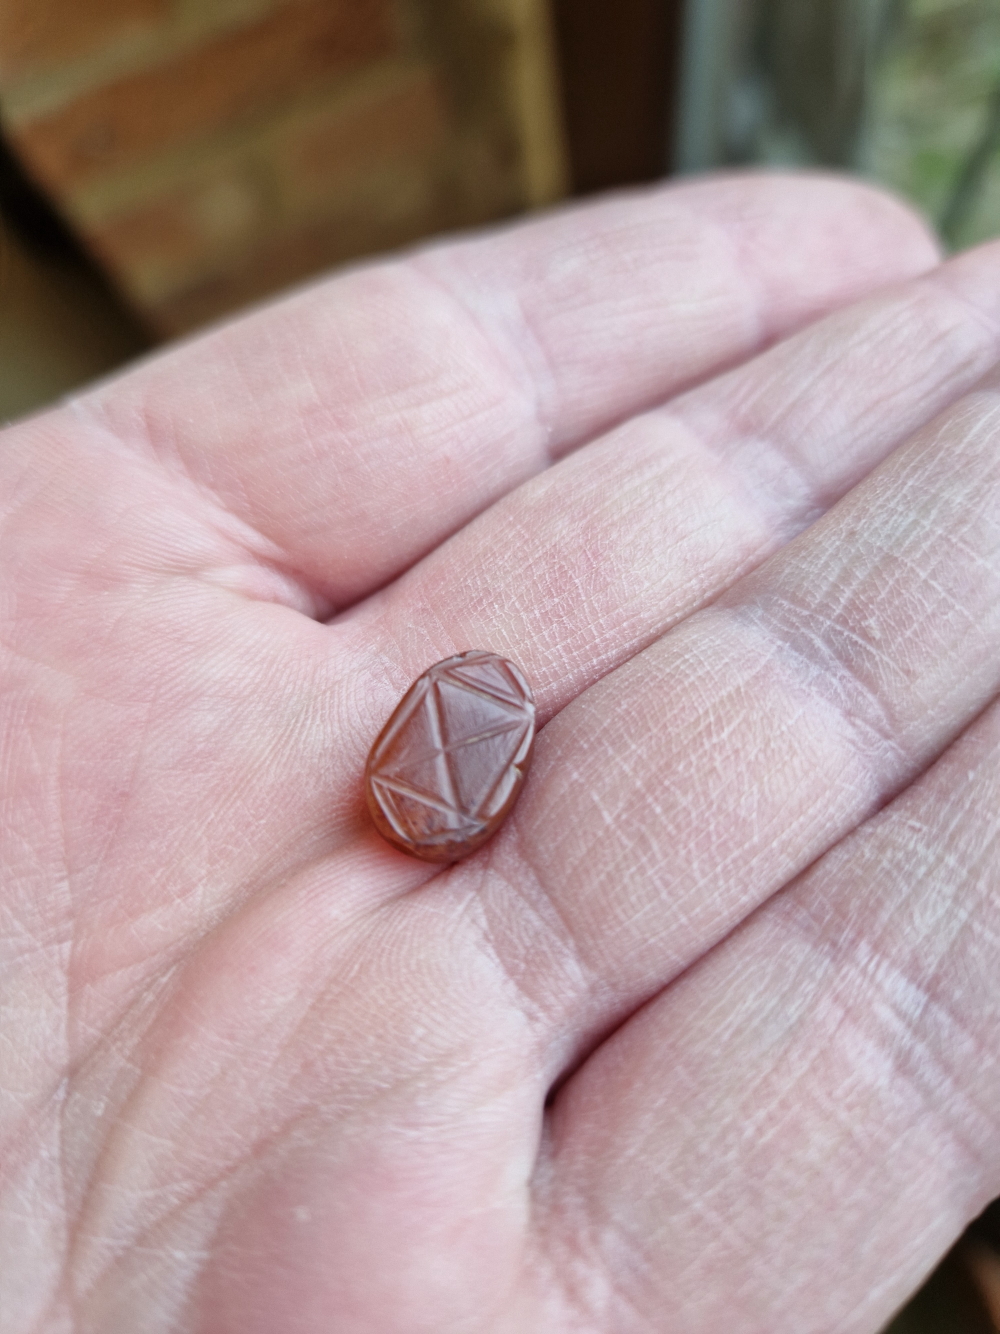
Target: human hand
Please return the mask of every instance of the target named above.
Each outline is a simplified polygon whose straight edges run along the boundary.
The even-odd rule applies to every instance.
[[[174,351],[4,435],[0,447],[0,792],[4,877],[0,902],[0,1327],[4,1334],[602,1334],[793,1330],[875,1332],[999,1185],[1000,717],[1000,457],[995,389],[973,390],[998,359],[999,248],[936,267],[931,243],[898,206],[847,182],[758,178],[703,182],[607,202],[340,277]],[[404,689],[429,664],[466,647],[512,656],[534,683],[543,730],[521,802],[496,840],[467,862],[443,871],[395,853],[371,831],[360,790],[365,753]]]

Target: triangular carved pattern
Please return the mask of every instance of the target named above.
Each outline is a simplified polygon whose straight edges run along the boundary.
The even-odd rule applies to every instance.
[[[379,743],[371,779],[383,813],[401,838],[424,842],[464,840],[482,833],[492,816],[504,805],[520,775],[515,765],[529,752],[534,728],[534,706],[503,661],[490,655],[469,655],[433,667],[416,685],[412,697]]]

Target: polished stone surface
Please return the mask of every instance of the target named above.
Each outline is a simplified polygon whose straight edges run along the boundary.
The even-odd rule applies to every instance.
[[[515,802],[530,760],[535,733],[535,707],[530,688],[520,668],[494,653],[474,650],[447,659],[429,668],[411,686],[372,747],[366,770],[366,791],[369,810],[380,833],[398,849],[430,862],[453,862],[472,853],[496,832]]]

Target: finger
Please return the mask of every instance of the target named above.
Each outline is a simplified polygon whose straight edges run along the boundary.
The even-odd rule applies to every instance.
[[[821,321],[725,375],[617,428],[514,491],[401,578],[340,620],[355,654],[373,677],[394,668],[387,692],[403,688],[424,667],[468,646],[486,646],[519,661],[532,681],[542,721],[745,574],[831,505],[895,447],[983,377],[1000,355],[1000,245],[990,245]],[[355,763],[387,714],[368,717],[359,709]],[[381,710],[391,709],[390,693],[371,702]]]
[[[281,551],[287,568],[338,606],[373,590],[553,457],[609,424],[744,356],[809,318],[893,279],[927,270],[936,258],[924,228],[899,205],[861,185],[828,179],[761,176],[678,185],[586,206],[508,230],[348,273],[201,338],[78,400],[76,410],[188,474]]]
[[[222,334],[98,391],[105,420],[86,415],[82,424],[53,413],[6,438],[5,458],[37,472],[43,459],[51,475],[43,508],[23,507],[15,535],[34,570],[18,605],[30,611],[30,652],[67,670],[89,695],[105,698],[116,722],[75,713],[69,731],[54,729],[53,744],[69,743],[62,769],[73,776],[81,819],[74,859],[78,902],[77,973],[89,981],[126,978],[138,938],[154,940],[154,959],[204,930],[206,920],[313,855],[330,850],[356,818],[357,784],[351,749],[398,687],[386,665],[335,645],[320,627],[283,618],[281,608],[263,608],[252,621],[218,587],[304,607],[281,572],[282,552],[235,520],[217,514],[211,499],[185,479],[165,475],[148,459],[103,448],[109,422],[123,434],[150,429],[163,454],[184,447],[206,467],[251,457],[253,403],[224,379],[228,357],[233,359],[235,384],[253,371],[263,395],[275,394],[267,429],[291,431],[284,443],[290,450],[303,421],[277,408],[286,370],[294,386],[293,357],[315,353],[315,374],[323,362],[310,335],[294,348],[275,332],[275,367],[267,358],[269,319],[263,315],[232,343]],[[590,290],[578,275],[578,305],[591,290],[595,317],[640,318],[645,299],[647,333],[655,310],[645,284],[614,268],[647,260],[656,281],[686,272],[659,252],[665,234],[688,234],[688,252],[701,233],[725,239],[727,225],[745,237],[744,280],[767,288],[757,305],[773,323],[766,336],[833,295],[836,283],[873,282],[875,266],[919,264],[915,224],[880,196],[837,183],[713,185],[591,210],[587,244],[604,247],[605,277]],[[501,247],[512,292],[517,263],[556,263],[552,224],[540,225],[539,242],[476,242],[464,262],[480,264],[482,288],[494,244]],[[837,236],[811,242],[821,253],[780,242],[794,210],[800,223],[851,219],[852,242],[831,267]],[[751,299],[743,292],[740,319],[725,332],[723,286],[700,289],[724,354],[733,352]],[[129,794],[128,819],[120,821],[90,780],[96,765],[114,791]],[[304,299],[314,321],[333,318],[337,302],[319,294]],[[646,341],[655,354],[642,371],[646,392],[667,344]],[[686,376],[711,359],[706,324],[700,358],[680,369]],[[111,593],[108,533],[123,586]],[[608,393],[634,393],[627,376],[608,379]],[[565,363],[578,377],[559,392],[570,399],[581,384],[579,361]],[[294,303],[278,321],[287,332],[303,309]],[[347,394],[347,379],[327,371],[327,388]],[[296,490],[283,485],[266,489],[281,505]],[[276,467],[280,451],[262,450],[257,463]],[[178,744],[192,727],[204,741],[195,748]],[[99,570],[102,599],[98,617],[91,597]],[[323,532],[337,542],[346,532],[339,520]],[[197,580],[197,608],[189,585],[176,582],[178,573]],[[810,260],[800,283],[787,265]],[[692,308],[687,317],[691,339],[702,315]],[[374,375],[378,349],[371,341],[368,372]],[[618,328],[615,344],[639,351]],[[86,487],[79,483],[80,458],[86,458]],[[770,210],[755,222],[742,214]]]
[[[1000,707],[994,706],[906,793],[837,847],[602,1047],[566,1088],[554,1108],[548,1175],[557,1182],[546,1209],[546,1234],[564,1233],[558,1248],[604,1276],[597,1289],[655,1327],[679,1324],[689,1331],[722,1329],[737,1304],[745,1330],[878,1330],[972,1219],[1000,1190],[1000,741]],[[639,1257],[638,1270],[616,1263],[621,1254]]]
[[[920,772],[1000,687],[1000,548],[995,517],[1000,499],[997,391],[986,388],[965,398],[898,452],[823,519],[711,607],[697,614],[577,699],[543,730],[525,795],[483,867],[471,864],[427,892],[465,905],[475,884],[479,910],[501,962],[528,980],[530,1004],[546,1014],[554,1063],[564,1063],[673,978],[739,921]]]
[[[1000,289],[1000,246],[991,246],[818,323],[736,370],[588,445],[507,497],[387,589],[354,609],[337,625],[339,650],[358,673],[353,705],[340,730],[341,777],[332,781],[328,811],[339,811],[341,827],[356,820],[356,774],[395,701],[420,670],[460,649],[483,645],[519,661],[533,683],[542,722],[759,563],[937,410],[975,383],[1000,354],[1000,335],[986,303],[976,312],[969,298]]]
[[[104,603],[114,637],[101,637],[86,599],[60,597],[34,625],[52,655],[69,635],[73,670],[131,714],[119,728],[83,726],[79,743],[79,803],[86,802],[93,765],[130,793],[130,819],[112,835],[103,808],[87,819],[79,863],[100,866],[76,934],[79,975],[121,980],[139,937],[151,929],[157,953],[181,947],[213,920],[310,859],[338,855],[335,900],[352,913],[357,883],[372,904],[375,872],[383,895],[401,893],[430,874],[425,867],[388,853],[360,809],[359,778],[368,748],[403,690],[422,669],[458,649],[480,644],[506,652],[527,666],[545,718],[762,558],[834,493],[838,465],[845,483],[982,371],[998,352],[989,318],[971,319],[966,294],[993,291],[1000,250],[980,252],[796,336],[745,367],[689,395],[665,417],[654,416],[582,450],[489,512],[405,579],[330,630],[277,607],[260,607],[252,618],[199,576],[220,543],[195,547],[199,613],[186,586],[176,609],[209,633],[220,668],[207,673],[202,631],[191,637],[187,669],[177,662],[178,632],[154,583],[122,592],[127,614]],[[135,480],[124,487],[98,471],[99,452],[87,468],[115,522],[119,549],[140,549],[143,568],[157,570],[156,534],[177,566],[178,535],[194,530],[144,474],[140,485],[161,519],[134,505]],[[51,588],[50,573],[80,558],[92,570],[107,546],[91,499],[86,533],[66,523],[38,578],[41,592]],[[211,744],[178,749],[191,715]],[[152,687],[136,642],[164,667],[163,685]],[[71,508],[77,493],[72,475],[57,511]],[[233,581],[237,564],[227,536],[222,557]],[[154,761],[148,776],[136,769],[139,754]],[[816,385],[808,406],[800,398],[804,382]],[[154,716],[147,707],[151,692],[162,702]],[[791,457],[786,477],[774,461]],[[101,849],[121,848],[121,862]]]
[[[954,261],[927,278],[829,318],[720,380],[699,389],[671,409],[585,448],[501,503],[383,594],[358,608],[330,634],[306,625],[294,636],[295,670],[259,711],[280,720],[280,736],[263,731],[252,761],[230,754],[245,734],[236,728],[216,758],[220,782],[240,771],[239,808],[257,811],[258,844],[243,831],[240,844],[248,857],[264,854],[271,875],[308,857],[337,854],[336,900],[354,912],[353,883],[365,881],[371,903],[373,869],[379,872],[380,893],[392,896],[428,878],[429,868],[388,854],[360,809],[358,780],[368,748],[404,689],[423,668],[460,648],[483,644],[521,660],[536,687],[542,718],[549,718],[602,674],[614,668],[764,557],[836,491],[838,467],[843,486],[943,403],[977,379],[998,354],[996,330],[987,315],[972,319],[967,296],[995,289],[1000,247]],[[213,865],[216,910],[248,893],[248,870],[243,863],[237,885]],[[176,799],[197,807],[204,799],[185,772]],[[164,838],[187,839],[181,825],[143,842],[161,859]],[[288,718],[316,718],[317,700],[322,702],[321,726],[289,727]],[[252,653],[257,663],[284,658],[257,646]],[[103,959],[111,939],[105,926],[96,937]],[[815,385],[811,401],[802,401],[802,383]],[[157,810],[163,779],[150,794]],[[687,422],[699,423],[694,442]],[[788,456],[786,475],[775,464]]]

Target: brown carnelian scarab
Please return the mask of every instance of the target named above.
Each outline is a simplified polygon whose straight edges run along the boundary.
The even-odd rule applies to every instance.
[[[487,651],[472,650],[444,660],[425,671],[408,690],[371,748],[364,777],[368,806],[379,833],[396,848],[429,862],[453,862],[471,854],[495,833],[515,803],[531,758],[535,729],[535,708],[532,692],[521,670],[509,660]]]

